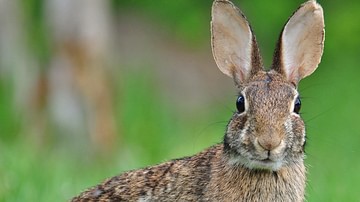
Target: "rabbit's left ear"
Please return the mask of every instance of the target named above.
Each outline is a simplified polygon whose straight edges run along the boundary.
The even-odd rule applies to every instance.
[[[293,14],[284,27],[279,39],[274,55],[272,68],[285,76],[287,80],[297,85],[299,81],[314,72],[320,62],[323,51],[324,39],[324,20],[322,8],[316,1],[312,0],[301,5],[301,7]]]

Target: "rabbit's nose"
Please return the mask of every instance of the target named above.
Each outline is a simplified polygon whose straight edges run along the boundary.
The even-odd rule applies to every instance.
[[[258,141],[258,143],[264,150],[271,151],[275,149],[279,146],[281,142],[281,138],[275,137],[271,137],[272,136],[268,137],[262,137],[258,138],[257,143]]]

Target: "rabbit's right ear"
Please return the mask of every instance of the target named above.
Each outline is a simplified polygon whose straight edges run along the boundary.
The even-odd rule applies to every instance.
[[[262,70],[262,64],[257,43],[249,24],[242,12],[233,4],[229,1],[225,0],[215,0],[212,7],[212,13],[211,30],[212,40],[211,40],[213,56],[219,69],[225,74],[233,78],[236,84],[240,85],[247,82],[250,77],[260,70]]]
[[[320,62],[323,51],[324,37],[324,22],[323,11],[320,5],[315,0],[311,0],[299,6],[301,7],[293,14],[284,27],[279,39],[274,56],[272,68],[278,72],[284,75],[287,80],[297,85],[300,80],[314,72]]]

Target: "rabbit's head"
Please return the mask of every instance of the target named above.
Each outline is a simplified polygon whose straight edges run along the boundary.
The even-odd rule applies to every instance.
[[[297,87],[300,80],[314,72],[320,61],[323,52],[324,32],[324,23],[322,7],[314,1],[309,1],[301,5],[299,9],[294,13],[283,28],[275,50],[272,67],[268,72],[264,70],[261,58],[255,37],[249,24],[242,12],[229,1],[225,0],[215,0],[212,9],[212,20],[211,24],[212,38],[212,51],[218,67],[223,73],[233,78],[239,90],[239,95],[236,102],[237,109],[229,123],[224,140],[224,150],[230,157],[230,163],[244,166],[251,169],[264,169],[276,171],[282,167],[303,161],[305,140],[305,128],[304,123],[299,114],[301,104]]]

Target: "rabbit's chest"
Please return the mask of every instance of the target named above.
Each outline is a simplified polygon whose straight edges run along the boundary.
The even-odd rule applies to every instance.
[[[302,165],[298,165],[295,170],[293,169],[285,169],[277,172],[257,171],[249,171],[236,172],[234,170],[232,174],[220,174],[211,181],[208,187],[207,196],[204,197],[205,201],[304,201],[305,185],[305,167]]]

